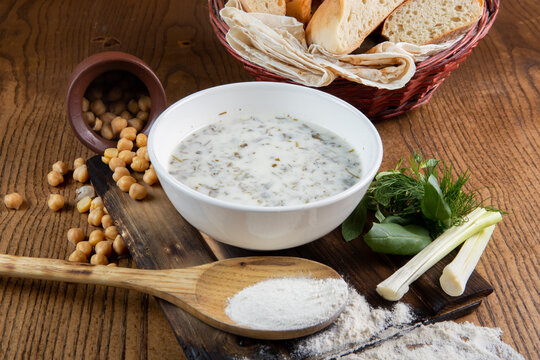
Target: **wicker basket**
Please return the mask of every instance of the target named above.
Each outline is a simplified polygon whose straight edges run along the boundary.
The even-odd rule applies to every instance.
[[[492,25],[499,9],[499,0],[485,0],[484,12],[478,24],[474,27],[457,43],[452,47],[433,56],[417,64],[416,72],[406,86],[400,89],[392,90],[379,89],[355,83],[342,78],[335,79],[332,84],[319,88],[348,102],[359,109],[372,120],[384,119],[398,115],[415,108],[427,102],[435,90],[449,74],[452,70],[456,69],[477,44],[479,40],[485,36]],[[231,48],[225,38],[228,28],[227,24],[219,17],[219,10],[224,6],[225,0],[208,0],[211,24],[219,40],[234,57],[243,63],[247,71],[254,76],[257,80],[294,83],[295,82],[272,73],[262,67],[244,59]]]

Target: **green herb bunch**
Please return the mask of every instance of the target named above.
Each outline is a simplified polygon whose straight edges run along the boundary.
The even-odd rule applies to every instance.
[[[374,251],[402,255],[414,255],[430,243],[432,239],[454,225],[460,225],[464,220],[466,215],[476,208],[482,205],[478,191],[467,192],[463,188],[469,177],[468,171],[458,174],[455,180],[452,167],[436,159],[424,159],[421,152],[412,154],[408,166],[403,166],[402,158],[394,169],[378,173],[361,202],[355,210],[342,225],[342,233],[345,240],[349,241],[359,236],[364,228],[368,210],[374,211],[377,221],[363,239]]]

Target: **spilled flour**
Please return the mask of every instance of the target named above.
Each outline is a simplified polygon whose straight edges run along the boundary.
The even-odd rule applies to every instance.
[[[374,310],[362,296],[350,288],[348,304],[333,325],[320,332],[292,343],[292,352],[294,360],[309,357],[320,359],[372,360],[431,359],[443,360],[456,359],[524,359],[521,355],[501,340],[501,330],[476,326],[470,323],[461,324],[449,321],[429,325],[412,327],[408,325],[415,319],[411,310],[405,303],[398,303],[390,310],[378,308]],[[377,343],[377,340],[389,338],[405,329],[409,329],[399,336]],[[364,349],[355,353],[350,351],[364,347]]]

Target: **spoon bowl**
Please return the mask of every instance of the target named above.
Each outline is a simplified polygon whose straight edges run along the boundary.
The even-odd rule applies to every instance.
[[[340,275],[333,269],[323,264],[302,258],[265,256],[233,258],[189,268],[166,270],[145,270],[84,264],[76,264],[58,260],[0,255],[0,275],[7,276],[113,286],[141,291],[167,300],[212,326],[225,331],[239,335],[258,339],[273,340],[289,339],[308,335],[324,328],[334,321],[344,308],[346,299],[336,307],[337,311],[322,322],[301,328],[286,330],[276,330],[256,329],[236,323],[225,312],[229,299],[243,289],[262,281],[277,278],[296,278],[301,277],[317,279],[341,279]]]

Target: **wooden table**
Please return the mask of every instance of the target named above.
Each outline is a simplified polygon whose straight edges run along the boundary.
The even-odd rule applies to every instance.
[[[88,157],[92,154],[73,135],[66,121],[64,98],[70,72],[84,57],[106,50],[126,51],[143,59],[154,69],[166,88],[169,103],[198,90],[225,83],[251,80],[241,65],[224,51],[210,29],[206,0],[163,1],[68,1],[28,2],[13,0],[0,3],[0,197],[15,190],[23,194],[26,202],[20,211],[11,211],[0,205],[0,253],[65,259],[74,248],[66,240],[67,229],[77,226],[87,227],[87,221],[71,205],[59,214],[49,211],[45,202],[51,190],[73,200],[75,186],[69,184],[53,190],[46,184],[46,175],[56,160],[72,161],[79,156]],[[493,284],[495,291],[477,312],[463,319],[483,326],[500,327],[504,332],[503,339],[527,358],[536,358],[539,352],[539,233],[540,186],[538,181],[540,162],[539,107],[540,64],[537,34],[540,5],[536,0],[503,1],[502,8],[492,30],[467,59],[441,86],[427,105],[396,118],[376,123],[385,147],[383,168],[393,166],[400,157],[420,148],[426,153],[452,162],[460,172],[469,167],[472,174],[470,188],[478,188],[498,206],[509,212],[498,228],[477,269]],[[95,286],[71,285],[50,282],[0,278],[0,356],[4,358],[183,358],[182,351],[153,298],[133,292]],[[131,266],[130,260],[123,260],[122,266]]]

